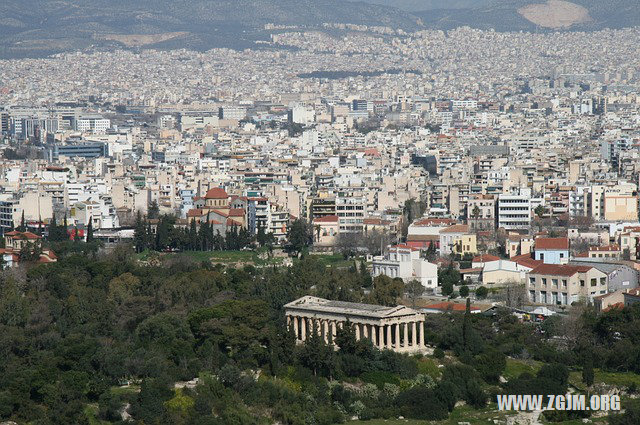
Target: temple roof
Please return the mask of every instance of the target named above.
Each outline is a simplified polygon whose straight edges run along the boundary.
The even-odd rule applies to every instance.
[[[289,303],[285,305],[286,309],[306,310],[311,312],[328,313],[348,314],[376,318],[383,318],[416,314],[420,314],[419,311],[403,306],[397,306],[393,307],[340,301],[328,300],[311,296],[305,296]]]

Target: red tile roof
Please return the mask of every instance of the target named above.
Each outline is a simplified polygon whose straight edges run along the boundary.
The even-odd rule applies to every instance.
[[[412,225],[417,226],[450,226],[456,224],[456,220],[443,218],[424,218],[426,219],[421,219],[413,222]]]
[[[187,217],[200,217],[204,215],[204,211],[201,209],[190,209],[187,213]]]
[[[367,156],[373,156],[377,157],[380,156],[380,152],[375,148],[366,148],[364,154]]]
[[[228,215],[231,217],[244,217],[245,213],[245,210],[240,208],[232,208],[231,210],[230,208]]]
[[[457,224],[446,228],[447,229],[443,229],[440,233],[466,233],[470,230],[469,229],[468,225],[461,224]]]
[[[546,238],[540,237],[535,240],[535,250],[569,250],[569,243],[568,238]]]
[[[414,241],[418,242],[423,241],[429,242],[430,241],[439,242],[439,236],[437,235],[408,235],[407,237],[407,241]]]
[[[220,188],[213,188],[208,191],[207,192],[205,196],[206,199],[228,199],[229,197],[227,193],[224,189]]]
[[[313,223],[337,223],[339,219],[340,218],[336,215],[331,215],[323,217],[318,217],[313,219]]]
[[[484,254],[473,258],[472,261],[473,263],[482,262],[487,262],[496,261],[500,260],[500,258],[496,256],[488,254]]]
[[[522,254],[524,255],[515,256],[510,259],[511,261],[515,262],[520,265],[531,268],[534,268],[538,266],[543,264],[543,260],[536,260],[531,257],[531,254]]]
[[[383,220],[379,218],[367,218],[363,219],[363,224],[368,225],[385,225],[390,223],[391,222],[387,220]]]
[[[624,309],[624,303],[620,302],[610,305],[604,309],[603,308],[603,312],[607,312],[611,310],[618,309]]]
[[[609,245],[607,246],[601,246],[593,247],[589,248],[590,251],[603,252],[620,251],[620,247],[617,245]]]
[[[41,239],[41,237],[31,232],[25,231],[27,232],[12,231],[4,234],[6,235],[4,236],[9,236],[18,239],[27,239],[32,240]]]
[[[420,249],[413,247],[409,245],[403,244],[397,244],[399,245],[392,246],[391,249],[405,249],[413,251],[419,251]]]
[[[577,273],[583,273],[587,272],[592,269],[592,267],[586,266],[564,265],[550,264],[542,264],[532,270],[529,274],[547,275],[572,276]]]
[[[482,271],[483,269],[479,267],[477,268],[473,268],[461,269],[458,271],[462,274],[467,274],[478,273]]]

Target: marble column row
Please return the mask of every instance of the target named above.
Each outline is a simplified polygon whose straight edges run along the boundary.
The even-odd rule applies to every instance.
[[[398,351],[420,348],[425,346],[423,320],[379,325],[350,322],[355,334],[356,340],[369,339],[373,345],[380,349],[390,349]],[[314,331],[324,339],[325,343],[330,344],[334,343],[337,330],[345,325],[345,321],[289,315],[287,319],[287,325],[294,333],[298,341],[305,341]]]

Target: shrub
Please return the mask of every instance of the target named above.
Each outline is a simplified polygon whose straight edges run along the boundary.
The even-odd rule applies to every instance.
[[[483,299],[487,297],[489,291],[488,290],[485,286],[480,286],[475,290],[475,294],[478,299]]]

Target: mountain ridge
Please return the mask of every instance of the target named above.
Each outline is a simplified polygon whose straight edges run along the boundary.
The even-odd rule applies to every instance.
[[[265,30],[266,24],[316,29],[322,29],[322,23],[344,23],[374,26],[385,26],[412,31],[423,29],[452,29],[462,26],[503,31],[597,30],[604,28],[619,28],[640,25],[640,8],[636,0],[568,0],[562,9],[549,8],[546,0],[377,0],[141,0],[133,1],[127,0],[3,0],[0,4],[0,57],[40,57],[55,53],[93,48],[141,48],[206,50],[217,47],[240,49],[255,47],[256,40],[269,40],[270,32]],[[420,8],[421,3],[430,10],[409,12],[388,5],[392,4],[406,8]],[[560,10],[567,16],[553,17],[554,10]]]

